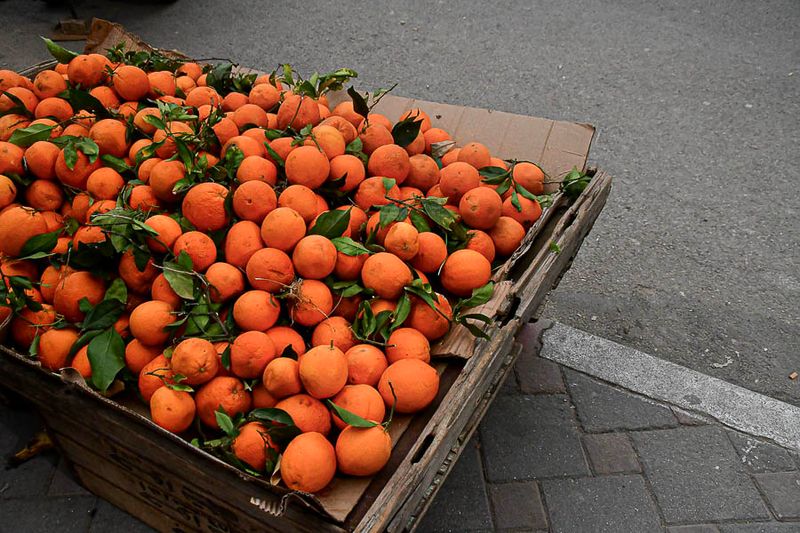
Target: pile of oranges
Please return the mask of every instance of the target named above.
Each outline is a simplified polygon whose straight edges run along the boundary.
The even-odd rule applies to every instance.
[[[499,160],[477,141],[457,148],[422,110],[410,110],[396,124],[370,108],[382,95],[362,95],[350,89],[353,100],[330,107],[327,94],[356,74],[346,69],[301,81],[288,66],[271,75],[236,74],[229,65],[210,67],[116,47],[107,56],[54,50],[61,63],[30,78],[0,70],[0,322],[6,321],[11,342],[53,372],[71,366],[101,393],[134,392],[149,404],[152,421],[256,475],[271,477],[278,467],[287,488],[313,493],[324,489],[336,475],[371,476],[387,465],[393,444],[387,430],[393,413],[417,413],[437,398],[440,377],[431,363],[431,345],[460,322],[479,335],[482,315],[465,312],[492,297],[491,270],[518,249],[529,226],[541,216],[544,173],[533,163]]]

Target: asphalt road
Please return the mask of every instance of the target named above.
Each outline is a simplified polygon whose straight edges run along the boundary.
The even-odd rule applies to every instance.
[[[800,4],[795,0],[752,2],[741,0],[697,2],[619,0],[559,2],[339,2],[179,1],[169,4],[77,1],[73,4],[80,17],[99,16],[117,21],[157,46],[179,49],[196,57],[229,57],[245,65],[267,69],[287,61],[303,72],[349,66],[360,72],[359,83],[369,89],[399,82],[398,94],[431,100],[596,124],[599,131],[591,159],[617,178],[609,204],[544,313],[551,318],[800,406],[800,380],[791,381],[787,375],[800,368],[800,201],[796,186],[800,164]],[[0,68],[20,68],[48,57],[36,36],[49,33],[53,22],[68,15],[65,8],[27,0],[5,0],[0,6]]]

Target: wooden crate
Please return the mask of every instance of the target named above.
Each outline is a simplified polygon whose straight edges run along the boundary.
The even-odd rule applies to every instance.
[[[84,486],[160,531],[413,531],[492,401],[522,347],[514,341],[516,333],[542,305],[548,293],[558,284],[605,204],[611,185],[611,177],[595,168],[591,183],[573,203],[560,194],[528,233],[521,249],[496,273],[496,295],[482,310],[495,318],[487,341],[474,338],[458,327],[433,349],[441,358],[441,389],[431,407],[413,417],[400,417],[392,427],[394,445],[390,464],[372,479],[337,478],[330,487],[316,496],[294,493],[244,473],[151,423],[141,405],[118,398],[108,399],[89,389],[73,369],[65,369],[59,374],[49,373],[25,356],[0,345],[0,384],[27,399],[38,409],[52,437]],[[485,143],[495,155],[537,161],[553,179],[548,187],[557,189],[558,178],[573,167],[584,168],[594,130],[589,126],[389,96],[385,97],[377,110],[395,121],[407,109],[418,107],[429,113],[435,126],[444,127],[460,143],[476,140]],[[87,48],[97,52],[123,41],[140,49],[149,46],[117,25],[95,19]],[[35,66],[23,73],[32,74],[43,67]]]

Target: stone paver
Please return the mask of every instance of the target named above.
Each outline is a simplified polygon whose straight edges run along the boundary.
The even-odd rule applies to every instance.
[[[127,533],[155,533],[155,531],[145,524],[137,520],[113,505],[103,500],[99,499],[89,533],[108,533],[120,531]]]
[[[632,473],[637,473],[642,470],[627,433],[612,433],[610,434],[588,434],[583,436],[583,442],[589,458],[590,463],[595,474]]]
[[[630,430],[677,426],[677,420],[668,407],[653,403],[631,393],[613,388],[574,371],[568,369],[565,373],[570,394],[577,408],[578,415],[584,430],[591,432],[601,432],[617,430]]]
[[[667,533],[719,533],[719,529],[715,525],[711,524],[702,524],[698,525],[672,526],[667,528]]]
[[[568,475],[588,475],[589,471],[584,456],[577,427],[573,420],[568,397],[561,395],[547,396],[499,396],[494,402],[481,425],[480,431],[488,480],[492,482],[503,482]]]
[[[566,390],[559,366],[558,365],[545,359],[522,352],[515,370],[520,390],[526,394],[547,394],[564,393]]]
[[[715,426],[700,426],[632,433],[634,444],[667,522],[698,523],[719,520],[767,519],[769,514],[756,488],[741,464],[723,429]]]
[[[420,532],[437,532],[491,530],[493,526],[479,452],[477,439],[473,439],[467,444],[460,457],[438,494],[444,494],[447,502],[446,506],[440,505],[437,497],[428,513],[424,516],[419,528]]]
[[[4,533],[85,533],[89,527],[96,500],[96,497],[34,497],[32,498],[19,498],[0,500],[0,531]],[[118,531],[123,530],[125,524],[120,524]],[[133,521],[129,518],[125,523]]]
[[[800,519],[800,473],[796,472],[787,472],[785,473],[776,473],[756,474],[755,477],[758,484],[762,491],[766,496],[772,509],[779,520],[792,519]],[[797,528],[800,530],[800,523]]]
[[[747,466],[749,470],[756,473],[781,472],[797,470],[797,466],[790,452],[783,448],[761,439],[734,431],[729,431],[728,434],[743,464]]]
[[[546,503],[550,512],[552,530],[557,533],[596,533],[607,532],[612,533],[629,532],[645,533],[662,531],[661,523],[655,503],[649,493],[641,476],[632,475],[589,478],[544,480],[542,484]]]
[[[537,481],[497,484],[489,484],[489,491],[495,518],[495,527],[499,529],[547,529],[548,525],[545,511]]]
[[[720,525],[721,533],[799,533],[800,527],[797,523],[786,523],[770,522],[768,523],[744,524]]]

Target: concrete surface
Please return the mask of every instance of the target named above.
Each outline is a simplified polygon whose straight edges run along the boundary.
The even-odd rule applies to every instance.
[[[100,16],[118,21],[157,46],[180,49],[196,57],[231,57],[246,65],[268,69],[287,61],[303,72],[349,66],[361,73],[360,87],[386,87],[399,81],[397,93],[426,99],[597,124],[600,131],[591,158],[617,178],[607,208],[544,313],[551,318],[786,401],[800,404],[800,384],[786,377],[800,366],[800,261],[797,178],[800,156],[800,6],[796,0],[683,2],[671,1],[480,2],[340,2],[179,1],[172,3],[74,1],[79,17]],[[0,11],[0,68],[20,68],[48,57],[36,36],[49,33],[53,23],[69,13],[62,5],[26,0],[5,0]]]

